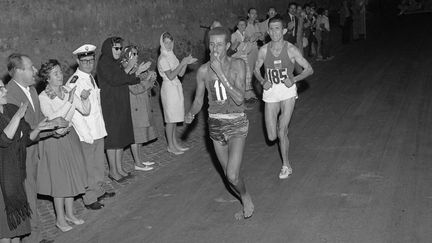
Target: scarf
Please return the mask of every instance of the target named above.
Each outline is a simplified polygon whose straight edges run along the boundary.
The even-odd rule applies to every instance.
[[[10,230],[16,229],[22,222],[31,217],[31,210],[28,203],[24,187],[24,181],[26,177],[26,167],[25,163],[26,159],[26,147],[30,129],[29,125],[22,119],[13,138],[10,142],[3,131],[10,122],[11,119],[18,109],[18,107],[10,104],[3,105],[4,110],[2,115],[0,112],[0,124],[2,145],[0,149],[0,185],[2,192],[5,205],[5,209],[0,209],[6,211],[7,221]]]
[[[171,70],[175,69],[179,64],[180,63],[179,61],[172,50],[168,50],[165,46],[163,42],[163,36],[165,33],[164,31],[160,37],[160,47],[161,57],[166,57],[171,67]],[[174,44],[174,41],[173,42]]]
[[[117,37],[110,37],[103,42],[101,50],[101,54],[96,68],[97,72],[98,80],[99,80],[101,85],[107,84],[107,80],[112,80],[114,76],[115,77],[119,77],[119,73],[124,73],[123,68],[122,68],[120,63],[120,59],[115,60],[112,51],[112,44],[114,39],[119,38]]]

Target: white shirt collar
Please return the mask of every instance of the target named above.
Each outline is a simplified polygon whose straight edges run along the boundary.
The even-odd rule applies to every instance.
[[[20,83],[15,80],[13,80],[20,88],[28,92],[30,92],[30,88],[28,86],[26,87],[22,86]]]
[[[13,80],[23,91],[24,93],[27,97],[34,111],[35,111],[34,103],[33,102],[30,91],[30,87],[29,86],[25,87],[23,86],[15,80]]]
[[[77,69],[77,73],[76,74],[80,76],[89,76],[92,74],[90,73],[91,74],[81,71],[78,67]]]

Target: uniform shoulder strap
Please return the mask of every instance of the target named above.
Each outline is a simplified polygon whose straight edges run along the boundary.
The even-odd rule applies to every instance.
[[[71,79],[70,82],[71,84],[75,83],[78,79],[78,75],[74,75]]]

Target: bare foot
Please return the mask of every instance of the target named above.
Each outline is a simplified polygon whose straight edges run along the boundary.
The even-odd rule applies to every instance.
[[[245,219],[250,218],[253,214],[254,210],[254,206],[251,198],[249,194],[245,194],[247,195],[243,197],[242,201],[243,205],[244,217]]]
[[[240,220],[244,219],[244,215],[243,210],[240,211],[234,214],[234,216],[236,220]]]
[[[248,194],[243,197],[242,202],[243,206],[243,210],[239,211],[240,212],[235,213],[234,217],[238,220],[247,219],[251,217],[252,217],[254,210],[254,206],[252,202],[252,200],[249,194]]]

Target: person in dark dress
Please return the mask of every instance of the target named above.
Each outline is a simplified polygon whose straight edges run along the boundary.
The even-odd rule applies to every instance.
[[[105,147],[110,167],[109,178],[118,182],[131,175],[123,170],[121,163],[122,156],[124,148],[134,143],[133,126],[131,116],[131,110],[129,96],[129,85],[140,84],[139,74],[146,70],[144,64],[137,66],[137,71],[133,74],[129,74],[130,70],[135,67],[135,63],[131,63],[125,68],[121,67],[120,57],[123,46],[123,39],[119,37],[110,37],[104,41],[102,45],[101,54],[97,67],[97,76],[101,91],[101,103],[102,111],[108,135],[105,139]]]
[[[23,118],[29,104],[23,102],[19,108],[12,104],[7,104],[7,90],[2,81],[0,79],[0,182],[0,242],[19,242],[22,236],[30,234],[30,219],[32,212],[26,194],[24,186],[24,181],[26,177],[26,147],[34,142],[41,130],[50,129],[54,127],[53,123],[49,123],[44,119],[32,130],[27,122]]]

